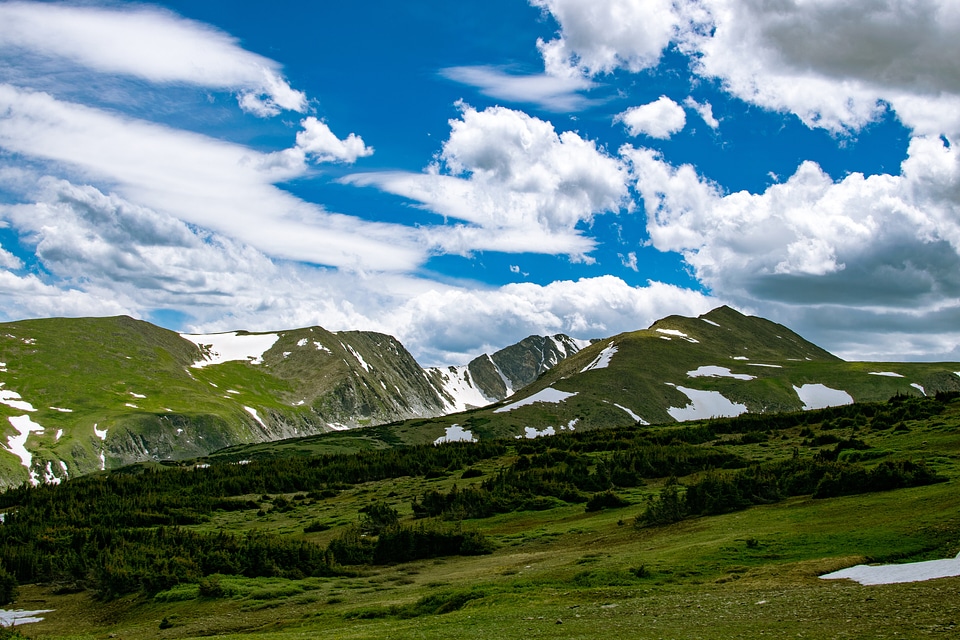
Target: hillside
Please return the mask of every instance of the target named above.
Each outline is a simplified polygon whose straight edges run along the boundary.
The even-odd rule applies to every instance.
[[[242,332],[186,337],[128,317],[32,320],[0,326],[0,416],[7,425],[8,445],[0,456],[0,483],[18,484],[23,480],[54,482],[70,476],[144,460],[177,459],[200,455],[240,442],[262,442],[413,417],[440,415],[447,406],[410,354],[393,337],[369,332],[329,332],[318,327],[261,334]]]
[[[320,327],[259,333],[241,331],[206,335],[179,334],[127,317],[29,320],[0,325],[0,417],[7,433],[7,446],[0,450],[0,486],[60,481],[64,478],[140,461],[191,458],[239,443],[259,443],[403,420],[438,416],[507,397],[580,347],[567,336],[531,337],[491,355],[480,356],[467,366],[423,370],[401,343],[389,335],[360,331],[330,332]]]
[[[25,487],[0,494],[0,585],[21,584],[8,608],[43,609],[42,621],[21,628],[32,637],[223,638],[363,638],[536,637],[557,638],[838,637],[852,638],[950,636],[960,609],[954,593],[960,578],[869,586],[819,576],[859,564],[951,559],[959,550],[960,406],[955,395],[937,399],[916,396],[802,412],[760,415],[646,428],[638,426],[560,434],[552,438],[410,447],[321,457],[285,456],[239,464],[141,465],[79,478],[57,486]]]
[[[530,438],[567,432],[639,424],[661,424],[751,413],[775,413],[850,404],[856,401],[884,401],[896,395],[921,397],[942,392],[960,391],[960,363],[880,363],[843,361],[779,324],[722,307],[696,318],[673,316],[657,321],[649,329],[626,333],[598,341],[562,361],[508,399],[491,406],[431,419],[413,419],[369,429],[262,445],[239,446],[216,453],[235,459],[279,455],[298,449],[311,452],[346,451],[460,439],[479,441],[503,437]]]
[[[783,326],[723,307],[697,318],[670,316],[645,329],[587,343],[564,336],[532,336],[494,353],[477,357],[466,366],[422,369],[401,343],[389,335],[358,331],[331,332],[319,327],[261,333],[243,332],[183,336],[128,317],[36,320],[0,324],[0,419],[5,426],[6,444],[0,451],[0,485],[48,482],[140,461],[174,460],[203,456],[230,446],[224,454],[245,457],[279,451],[271,446],[337,451],[454,440],[524,437],[633,424],[659,424],[718,416],[797,410],[860,401],[884,400],[896,394],[920,395],[960,389],[960,363],[858,363],[842,361]]]

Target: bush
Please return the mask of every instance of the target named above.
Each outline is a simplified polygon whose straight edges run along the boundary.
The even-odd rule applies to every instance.
[[[594,494],[587,502],[585,508],[585,512],[592,512],[599,511],[606,508],[618,508],[628,506],[629,502],[616,494],[609,490],[604,492]]]
[[[15,600],[18,594],[19,586],[15,576],[9,573],[0,565],[0,605],[5,605],[9,604]]]

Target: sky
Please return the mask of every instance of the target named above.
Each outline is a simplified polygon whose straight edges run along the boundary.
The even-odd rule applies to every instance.
[[[336,2],[223,0],[161,2],[0,2],[0,320],[58,316],[131,315],[177,331],[277,330],[319,325],[331,330],[372,330],[396,335],[423,365],[460,364],[533,334],[597,338],[643,328],[667,314],[697,315],[723,304],[782,323],[843,358],[858,360],[960,360],[960,7],[955,0],[449,0]]]

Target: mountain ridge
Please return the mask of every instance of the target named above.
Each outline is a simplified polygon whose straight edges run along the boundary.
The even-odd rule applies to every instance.
[[[362,441],[375,446],[466,438],[531,437],[564,430],[678,421],[746,412],[792,411],[838,401],[885,400],[894,394],[921,394],[960,389],[960,366],[931,363],[848,363],[809,342],[783,325],[721,307],[696,318],[668,316],[643,329],[587,343],[563,335],[533,336],[462,366],[423,369],[397,338],[376,332],[354,331],[329,332],[319,326],[271,332],[234,331],[215,334],[179,334],[130,317],[29,320],[0,324],[0,416],[7,442],[0,449],[0,484],[51,482],[128,463],[202,457],[218,449],[351,430],[362,432],[336,440],[352,448]]]

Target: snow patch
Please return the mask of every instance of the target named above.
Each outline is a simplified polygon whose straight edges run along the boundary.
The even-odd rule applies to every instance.
[[[611,403],[616,407],[627,413],[633,420],[640,423],[644,425],[649,425],[650,423],[646,421],[638,415],[629,409],[619,404]]]
[[[591,363],[581,370],[581,373],[595,369],[608,368],[613,355],[618,352],[618,348],[612,341]]]
[[[446,407],[445,412],[450,413],[459,412],[488,405],[497,400],[487,397],[472,381],[467,365],[433,369],[441,381],[441,397]],[[447,395],[453,400],[448,400]]]
[[[575,431],[575,426],[579,420],[578,418],[575,418],[568,422],[568,423],[565,427],[561,426],[561,429],[566,429],[571,431]]]
[[[332,351],[319,342],[315,341],[313,343],[317,350],[325,352],[332,355]]]
[[[911,383],[910,386],[915,388],[919,390],[924,396],[927,396],[924,387],[917,383]]]
[[[514,436],[516,440],[521,438],[532,439],[543,436],[552,436],[556,434],[556,431],[553,426],[549,426],[541,430],[531,427],[524,427],[525,434]]]
[[[129,394],[135,398],[141,399],[145,399],[146,397],[145,395],[133,392],[129,392],[131,393]]]
[[[782,365],[769,364],[755,363],[746,363],[748,367],[749,366],[762,367],[773,368],[782,368]]]
[[[97,437],[101,439],[101,441],[105,441],[106,437],[107,437],[108,429],[100,430],[96,427],[99,426],[95,423],[93,427],[94,432]]]
[[[685,408],[670,407],[666,410],[675,420],[680,421],[706,419],[716,417],[735,417],[747,411],[746,405],[732,402],[717,391],[707,391],[687,388],[667,383],[686,395],[691,402]]]
[[[868,375],[882,376],[889,377],[903,378],[904,376],[898,373],[889,371],[882,371],[880,372],[869,372]]]
[[[180,334],[183,338],[192,342],[200,348],[203,354],[203,359],[192,364],[195,369],[231,361],[247,361],[251,364],[261,364],[263,354],[272,347],[279,338],[279,334],[241,334],[237,332],[211,334]]]
[[[956,558],[902,564],[882,565],[859,565],[820,576],[821,579],[849,579],[864,585],[894,584],[924,581],[939,578],[960,576],[960,553]]]
[[[234,395],[240,394],[240,392],[236,390],[231,389],[227,389],[226,392],[226,393],[231,394],[236,394]]]
[[[825,408],[833,406],[840,406],[854,403],[853,399],[846,391],[829,388],[822,384],[805,384],[800,387],[792,386],[799,398],[804,404],[803,409],[808,410]]]
[[[711,365],[704,365],[695,370],[686,372],[688,377],[718,377],[731,378],[741,380],[752,380],[757,377],[747,374],[733,374],[729,368]]]
[[[433,442],[436,445],[449,442],[478,442],[470,430],[466,430],[456,423],[446,428],[446,434],[438,438]]]
[[[41,614],[53,612],[55,610],[36,610],[32,611],[22,610],[8,610],[0,609],[0,626],[5,627],[10,627],[23,624],[39,622],[44,619],[37,614]]]
[[[338,431],[342,431],[349,430],[349,426],[339,423],[327,423],[327,425],[331,430]]]
[[[52,406],[48,408],[51,410],[56,411],[64,413],[71,413],[74,411],[71,409],[57,407]]]
[[[58,429],[55,436],[55,441],[59,441],[61,438],[63,434],[63,429]]]
[[[131,408],[137,409],[140,408],[136,405],[131,403],[125,403],[125,406]]]
[[[23,465],[29,472],[31,485],[37,486],[39,482],[37,474],[31,469],[32,463],[32,455],[25,447],[28,438],[31,433],[43,433],[44,427],[36,423],[27,415],[15,416],[8,417],[9,422],[19,433],[14,436],[8,436],[8,447],[6,450],[20,458]]]
[[[742,361],[746,361],[750,359],[749,358],[744,356],[735,356],[731,359]]]
[[[716,327],[720,327],[721,325],[713,321],[706,318],[699,318],[703,321],[707,323]]]
[[[2,389],[5,383],[0,382],[0,403],[4,404],[18,410],[34,412],[36,410],[31,403],[23,400],[20,394],[14,391],[6,390]]]
[[[548,387],[526,398],[500,408],[494,410],[493,413],[504,413],[515,409],[524,406],[539,402],[550,403],[558,403],[577,395],[577,392],[565,392],[553,389],[552,387]]]
[[[297,346],[299,347],[303,347],[307,345],[309,341],[307,338],[303,338],[299,340],[298,339]]]
[[[260,417],[257,411],[254,408],[247,406],[242,407],[266,430],[267,426]]]
[[[369,365],[367,364],[359,353],[349,345],[345,345],[346,349],[355,357],[363,369],[369,373],[370,369]]]

